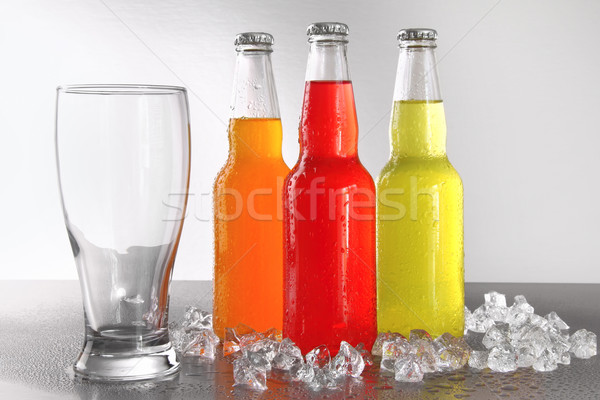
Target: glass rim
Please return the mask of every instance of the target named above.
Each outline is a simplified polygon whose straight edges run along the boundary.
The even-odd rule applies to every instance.
[[[74,94],[99,95],[159,95],[186,94],[187,90],[183,87],[177,86],[161,85],[139,84],[74,84],[72,85],[61,85],[56,88],[59,93]]]

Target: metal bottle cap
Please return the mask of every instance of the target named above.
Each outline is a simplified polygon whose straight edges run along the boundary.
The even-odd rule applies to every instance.
[[[236,35],[234,43],[235,46],[241,45],[274,45],[274,39],[272,35],[268,33],[262,32],[246,32]]]
[[[311,36],[314,35],[327,35],[331,34],[340,35],[349,35],[349,29],[347,25],[343,23],[335,22],[317,22],[319,23],[314,23],[308,26],[307,31],[307,35]]]
[[[434,29],[420,28],[411,28],[409,29],[403,29],[398,32],[397,38],[399,41],[410,40],[437,40],[437,33]]]

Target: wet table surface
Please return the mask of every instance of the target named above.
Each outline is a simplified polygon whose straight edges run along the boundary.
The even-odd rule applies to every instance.
[[[232,365],[219,355],[213,363],[184,360],[182,371],[170,381],[118,384],[95,384],[71,380],[70,369],[81,347],[83,332],[83,316],[79,286],[76,281],[0,281],[0,399],[214,399],[229,398],[284,399],[315,398],[440,399],[468,398],[473,399],[535,398],[546,399],[600,399],[600,359],[597,355],[588,360],[572,359],[571,366],[560,365],[556,371],[541,373],[529,368],[506,374],[493,372],[489,370],[477,371],[466,367],[455,372],[428,374],[422,383],[396,383],[392,376],[380,376],[377,364],[364,371],[361,379],[347,379],[342,389],[314,392],[302,383],[287,383],[284,375],[271,377],[268,381],[269,390],[258,392],[233,386]],[[483,294],[491,290],[505,293],[510,301],[514,295],[524,294],[540,316],[555,310],[571,327],[571,334],[582,327],[600,334],[600,285],[584,284],[494,284],[472,283],[466,285],[466,304],[472,310],[483,302]],[[212,282],[176,281],[171,286],[171,320],[180,319],[187,304],[197,305],[206,310],[211,310],[212,296]]]

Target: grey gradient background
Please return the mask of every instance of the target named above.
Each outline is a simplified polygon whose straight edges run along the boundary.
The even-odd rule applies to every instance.
[[[189,89],[192,126],[192,196],[175,269],[174,279],[212,279],[211,185],[227,154],[226,124],[228,117],[234,65],[233,37],[240,31],[263,30],[275,35],[273,62],[284,128],[284,159],[292,167],[298,155],[297,130],[307,53],[305,27],[313,21],[337,20],[350,25],[349,59],[360,125],[359,153],[364,164],[375,177],[388,158],[388,126],[398,52],[395,37],[402,27],[435,27],[439,32],[438,50],[439,70],[447,116],[449,157],[463,178],[465,189],[465,264],[467,281],[515,282],[600,282],[598,185],[600,130],[597,116],[600,108],[600,48],[597,43],[600,3],[592,1],[495,0],[467,1],[343,1],[73,0],[1,0],[0,5],[0,71],[3,78],[0,100],[0,167],[2,182],[0,243],[2,254],[1,279],[76,279],[76,273],[62,218],[55,169],[53,138],[55,86],[72,83],[142,83],[183,85]]]

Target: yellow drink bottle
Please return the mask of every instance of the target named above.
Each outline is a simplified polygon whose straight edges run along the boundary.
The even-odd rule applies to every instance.
[[[433,337],[448,332],[456,336],[462,336],[464,327],[463,204],[463,189],[460,177],[446,156],[446,128],[444,108],[439,89],[434,50],[436,46],[437,32],[427,29],[407,29],[399,32],[400,54],[394,95],[393,112],[390,126],[391,154],[377,181],[377,224],[378,330],[399,332],[407,336],[412,329],[426,329]]]

